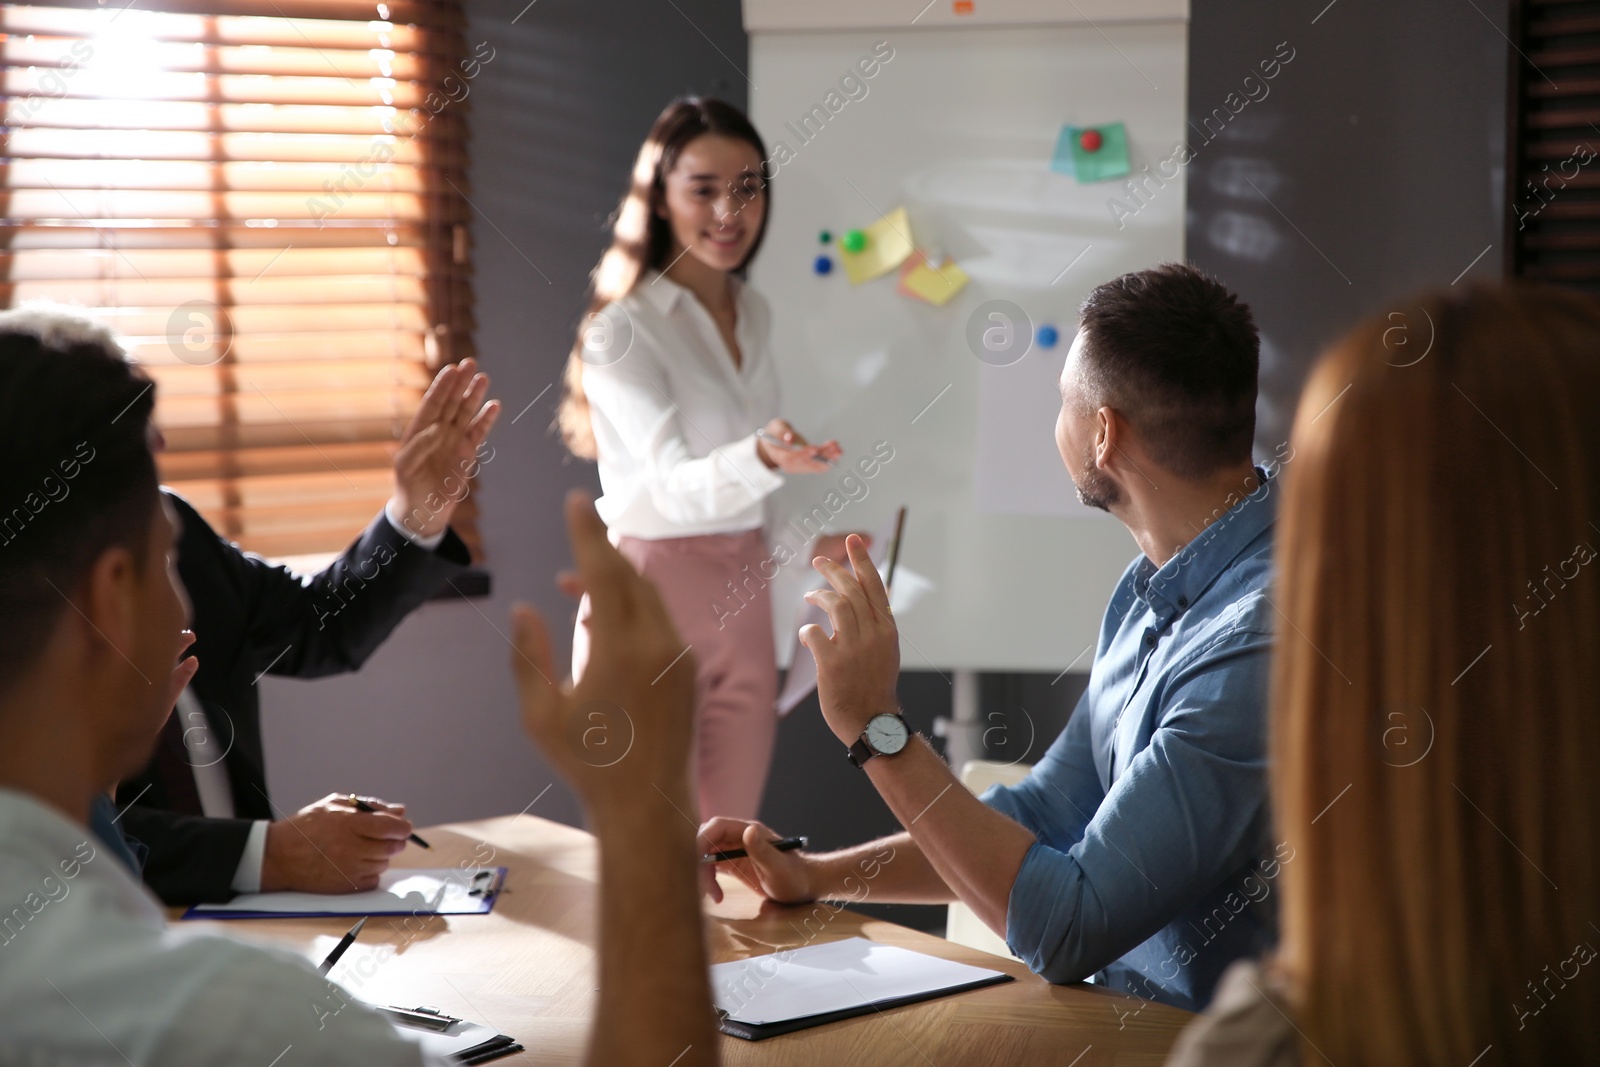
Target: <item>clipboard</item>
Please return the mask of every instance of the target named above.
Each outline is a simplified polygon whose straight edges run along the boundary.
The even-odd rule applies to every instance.
[[[507,867],[390,869],[381,875],[377,889],[338,895],[289,892],[243,894],[226,903],[192,905],[180,918],[185,919],[243,919],[360,916],[463,915],[490,913],[507,876]]]
[[[714,1001],[721,1032],[742,1039],[756,1041],[917,1002],[1015,980],[1012,975],[857,938],[850,938],[711,966]]]
[[[499,1033],[493,1028],[449,1015],[430,1007],[402,1008],[377,1004],[370,1004],[412,1043],[459,1064],[477,1064],[524,1051],[524,1047],[513,1038]]]

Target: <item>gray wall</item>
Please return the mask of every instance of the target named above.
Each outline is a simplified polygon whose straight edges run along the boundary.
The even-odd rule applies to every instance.
[[[479,355],[507,409],[492,438],[496,453],[485,468],[479,492],[493,598],[428,604],[408,619],[357,675],[314,681],[263,679],[270,786],[276,802],[287,810],[334,790],[357,790],[407,802],[415,819],[428,823],[516,812],[540,797],[531,812],[571,823],[581,818],[571,794],[551,774],[521,732],[511,683],[507,618],[513,600],[530,600],[552,624],[560,664],[568,657],[574,605],[552,588],[553,575],[570,562],[561,515],[563,493],[573,485],[599,489],[592,465],[569,461],[548,431],[559,390],[558,379],[581,309],[589,274],[604,246],[604,223],[624,189],[639,145],[661,106],[681,92],[716,93],[744,107],[746,47],[737,0],[698,0],[693,4],[585,0],[469,0],[468,50],[486,40],[496,54],[471,84],[473,234]]]
[[[639,141],[664,101],[683,91],[713,92],[744,105],[747,53],[736,0],[698,0],[694,5],[583,0],[471,1],[468,43],[490,42],[497,54],[472,87],[474,236],[481,354],[507,407],[482,484],[483,522],[496,591],[490,600],[430,603],[408,620],[359,675],[310,683],[264,679],[271,784],[279,804],[295,807],[331,790],[357,789],[407,801],[422,823],[521,811],[577,822],[573,799],[540,762],[517,724],[504,634],[510,601],[529,599],[551,619],[562,658],[569,644],[572,607],[550,586],[553,573],[569,561],[558,509],[567,486],[595,484],[591,466],[566,462],[548,431],[560,368],[603,237],[603,222],[621,193]],[[1506,45],[1483,13],[1456,0],[1298,2],[1195,0],[1188,95],[1196,125],[1286,40],[1296,53],[1261,98],[1231,118],[1188,167],[1188,255],[1242,293],[1255,309],[1265,338],[1259,453],[1269,457],[1284,437],[1303,376],[1317,349],[1361,313],[1405,309],[1399,298],[1417,286],[1449,284],[1499,233]],[[846,764],[812,701],[785,720],[764,813],[771,822],[829,846],[892,828],[892,818],[860,773]],[[984,712],[1000,714],[1003,759],[1036,759],[1063,723],[1084,679],[1005,674],[983,680]],[[949,687],[937,672],[907,672],[900,691],[916,727],[949,709]],[[1462,283],[1498,273],[1496,248],[1478,260]],[[1504,25],[1504,3],[1476,5]],[[1023,732],[1036,737],[1032,751],[1016,751]]]

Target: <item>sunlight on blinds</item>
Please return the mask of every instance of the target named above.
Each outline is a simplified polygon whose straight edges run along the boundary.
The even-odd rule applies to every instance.
[[[39,298],[75,304],[110,322],[159,386],[156,419],[168,442],[161,474],[223,533],[249,549],[277,557],[341,549],[374,516],[389,492],[393,447],[438,365],[474,354],[465,190],[466,104],[472,80],[494,56],[488,44],[466,49],[459,3],[428,0],[387,4],[343,0],[144,0],[123,8],[63,2],[0,7],[5,149],[0,165],[0,299],[7,307]]]

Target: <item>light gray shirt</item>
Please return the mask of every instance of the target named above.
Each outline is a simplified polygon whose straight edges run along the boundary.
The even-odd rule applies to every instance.
[[[157,900],[80,825],[25,793],[0,788],[0,1064],[25,1065],[207,1067],[227,1063],[305,1067],[349,1064],[442,1067],[444,1062],[430,1057],[298,956],[167,924]]]

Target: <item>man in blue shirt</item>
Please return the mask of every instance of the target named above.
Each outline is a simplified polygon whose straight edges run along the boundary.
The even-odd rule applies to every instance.
[[[1037,973],[1058,984],[1086,980],[1190,1010],[1203,1009],[1227,964],[1265,950],[1274,937],[1273,880],[1293,850],[1269,848],[1265,761],[1265,703],[1274,610],[1268,597],[1275,485],[1251,460],[1259,342],[1249,310],[1213,278],[1185,265],[1168,264],[1108,281],[1087,297],[1062,373],[1057,445],[1084,503],[1109,511],[1126,525],[1142,552],[1123,575],[1105,612],[1087,690],[1062,733],[1023,782],[973,797],[923,738],[909,736],[896,704],[899,642],[884,588],[857,537],[848,544],[854,574],[821,558],[814,563],[833,587],[807,594],[830,615],[833,634],[811,626],[800,635],[817,660],[823,716],[909,832],[823,856],[776,852],[765,826],[715,817],[701,829],[711,848],[745,847],[751,858],[720,865],[773,900],[852,899],[930,903],[963,900]]]

